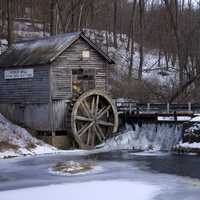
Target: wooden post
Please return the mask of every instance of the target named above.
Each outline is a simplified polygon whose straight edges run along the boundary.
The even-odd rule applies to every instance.
[[[171,104],[167,103],[167,113],[171,112],[170,111],[170,105]]]
[[[188,111],[191,112],[192,110],[191,106],[191,102],[188,102]]]
[[[150,110],[150,103],[147,103],[147,112],[151,111]]]
[[[129,108],[129,114],[133,113],[132,112],[132,103],[130,101]]]
[[[50,93],[49,98],[49,106],[48,104],[49,108],[49,120],[51,131],[52,138],[54,135],[55,137],[54,122],[54,114],[53,103],[52,96],[53,92],[53,88],[51,82],[49,81],[49,95]],[[49,76],[49,80],[54,80],[52,78],[52,67],[50,67]]]

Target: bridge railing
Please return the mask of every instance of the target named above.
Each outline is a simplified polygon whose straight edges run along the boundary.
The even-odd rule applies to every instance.
[[[137,112],[142,113],[175,113],[173,112],[182,113],[200,113],[200,104],[198,103],[193,103],[179,104],[175,103],[171,104],[167,103],[138,103],[131,101],[125,101],[121,102],[116,102],[116,105],[119,112],[124,113],[122,112],[135,113]]]

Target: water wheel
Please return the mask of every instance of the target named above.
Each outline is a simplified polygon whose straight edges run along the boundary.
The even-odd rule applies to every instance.
[[[71,116],[71,127],[72,133],[76,141],[81,148],[92,148],[99,144],[103,143],[111,134],[117,132],[118,126],[118,116],[116,107],[114,103],[110,97],[103,92],[98,90],[91,90],[84,93],[78,98],[73,106]]]

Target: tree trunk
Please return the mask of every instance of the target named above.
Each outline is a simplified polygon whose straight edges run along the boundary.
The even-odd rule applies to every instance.
[[[13,44],[14,40],[13,31],[13,19],[12,4],[12,0],[7,0],[7,35],[8,47],[9,47]]]
[[[50,35],[55,35],[56,34],[55,31],[55,26],[56,22],[55,17],[56,5],[56,1],[55,0],[51,0],[50,5]]]
[[[83,0],[83,1],[80,6],[80,12],[78,20],[78,25],[77,30],[80,31],[81,31],[81,27],[82,29],[81,24],[81,23],[83,15],[83,9],[85,5],[85,0]]]
[[[75,24],[74,13],[73,8],[74,10],[74,0],[71,0],[71,11],[72,9],[71,16],[71,31],[74,32],[75,30]]]
[[[178,25],[178,2],[179,1],[175,0],[175,15],[173,12],[172,8],[170,8],[169,1],[167,0],[163,0],[168,11],[170,19],[170,22],[172,26],[174,34],[176,41],[176,45],[178,58],[179,66],[179,87],[181,88],[183,85],[184,78],[183,73],[184,73],[183,54],[183,45],[181,43],[179,30]]]
[[[114,46],[117,50],[118,45],[117,42],[117,0],[113,0],[113,10],[114,8],[113,13],[113,36]]]
[[[143,66],[144,58],[143,47],[144,43],[143,45],[144,41],[142,40],[144,40],[143,36],[144,26],[144,0],[139,0],[139,26],[140,40],[139,49],[140,59],[138,73],[138,79],[141,80],[142,80],[142,74]]]
[[[135,12],[137,0],[134,0],[132,8],[131,21],[130,25],[131,29],[130,27],[130,33],[131,31],[129,38],[130,36],[131,46],[130,59],[130,63],[128,73],[129,80],[130,79],[132,78],[133,65],[133,61],[134,47],[134,26],[135,16]]]
[[[132,39],[133,33],[133,24],[135,16],[135,10],[137,1],[135,0],[133,2],[131,15],[129,28],[128,37],[127,47],[127,51],[129,51],[130,47],[131,37]]]

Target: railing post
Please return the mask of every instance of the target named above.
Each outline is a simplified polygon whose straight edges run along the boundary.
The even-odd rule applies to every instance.
[[[170,105],[171,104],[167,103],[167,113],[171,112],[170,111]]]
[[[191,112],[192,110],[191,106],[191,102],[188,102],[188,111]]]
[[[132,103],[130,101],[129,106],[129,114],[133,113],[132,112]]]
[[[150,110],[150,103],[147,103],[147,112],[151,111]]]

